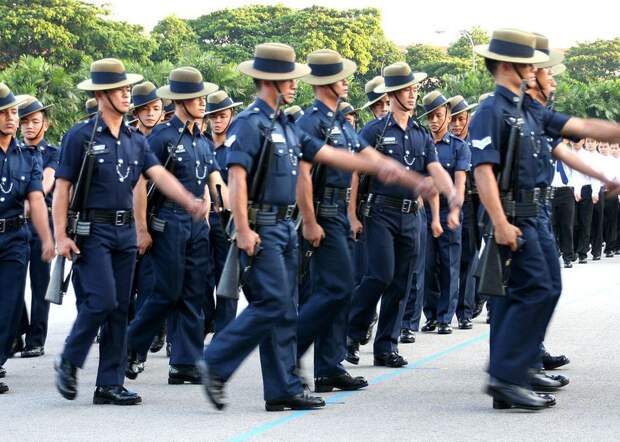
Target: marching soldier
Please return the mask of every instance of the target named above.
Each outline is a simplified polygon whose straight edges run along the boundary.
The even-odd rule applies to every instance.
[[[379,92],[376,89],[384,85],[384,78],[381,76],[376,76],[365,84],[365,91],[367,98],[367,102],[359,110],[369,109],[375,119],[383,118],[387,115],[390,109],[389,105],[390,101],[388,94]]]
[[[49,310],[49,303],[45,299],[45,294],[50,278],[50,264],[41,258],[42,252],[42,242],[33,225],[29,216],[27,216],[27,223],[30,234],[30,253],[29,268],[31,295],[32,294],[30,322],[26,333],[25,348],[21,353],[21,357],[25,358],[43,356],[47,333]],[[49,129],[48,110],[52,105],[44,105],[34,97],[27,96],[26,100],[19,106],[20,128],[24,140],[24,144],[35,151],[40,157],[43,174],[43,191],[48,212],[51,212],[52,196],[55,171],[58,165],[59,151],[57,147],[49,145],[45,139],[45,133]],[[51,215],[49,218],[51,230]]]
[[[132,103],[133,107],[132,111],[134,116],[137,120],[137,129],[143,136],[149,136],[156,125],[160,123],[164,116],[163,103],[162,99],[156,95],[156,86],[152,83],[148,81],[136,85],[132,89]]]
[[[351,104],[343,101],[340,104],[338,109],[343,115],[345,119],[351,126],[355,130],[357,130],[357,125],[359,118],[359,110],[354,108]]]
[[[543,409],[555,404],[555,398],[548,395],[542,396],[531,391],[531,370],[540,355],[540,345],[548,320],[548,310],[554,290],[555,270],[550,269],[550,253],[555,254],[555,265],[559,268],[556,249],[551,235],[551,243],[547,243],[548,224],[536,221],[547,194],[546,188],[538,186],[538,178],[543,170],[548,169],[550,154],[545,136],[554,138],[562,136],[577,137],[596,136],[601,139],[614,141],[620,138],[620,127],[615,124],[592,119],[584,120],[564,115],[542,107],[526,95],[522,97],[520,89],[523,82],[532,88],[536,87],[536,64],[548,61],[549,56],[535,49],[536,36],[530,33],[509,29],[495,31],[489,44],[477,46],[474,51],[485,58],[485,63],[496,83],[495,93],[481,104],[471,123],[472,163],[481,201],[494,228],[494,239],[500,246],[500,254],[505,257],[511,256],[506,296],[493,298],[493,312],[491,318],[491,333],[488,393],[493,397],[493,408],[506,408]],[[511,174],[509,193],[500,193],[495,175],[496,170],[503,174],[509,170]],[[564,149],[556,148],[553,155],[575,168],[582,168]],[[511,125],[520,124],[517,145],[507,146]],[[518,158],[518,168],[510,169],[514,164],[504,165],[507,148],[514,149],[514,158]],[[610,187],[616,190],[617,184],[607,181]],[[594,174],[604,179],[599,173],[589,170]],[[523,107],[517,107],[521,99]]]
[[[0,83],[0,252],[0,278],[3,282],[2,296],[0,298],[0,377],[7,376],[3,366],[8,359],[24,307],[24,293],[29,256],[29,235],[24,216],[25,203],[28,203],[32,224],[36,230],[41,242],[41,261],[50,262],[54,255],[54,248],[48,220],[48,214],[43,192],[41,163],[37,152],[22,145],[15,136],[19,125],[18,106],[24,101],[24,97],[17,98],[4,83]],[[4,382],[0,382],[0,394],[8,392],[9,388]]]
[[[123,387],[127,352],[126,344],[129,298],[136,256],[136,231],[133,221],[133,189],[141,174],[145,173],[168,197],[175,200],[198,218],[204,218],[209,207],[198,201],[160,165],[156,157],[152,154],[144,137],[124,124],[123,119],[130,106],[130,86],[142,80],[140,75],[126,73],[122,63],[115,59],[102,59],[91,64],[91,78],[80,83],[77,88],[94,92],[99,106],[99,116],[74,126],[63,139],[59,167],[57,171],[53,205],[54,224],[58,253],[68,259],[75,257],[73,283],[77,297],[82,299],[77,316],[62,352],[55,364],[57,388],[62,396],[72,401],[77,396],[77,369],[82,367],[99,328],[101,327],[100,358],[93,404],[133,405],[141,403],[141,397]],[[83,190],[79,221],[84,226],[90,226],[86,236],[80,236],[77,243],[67,235],[69,198],[72,186]],[[93,172],[89,183],[85,183],[80,172],[87,152],[86,162],[91,161]]]
[[[89,98],[85,103],[85,114],[83,118],[81,119],[89,119],[95,116],[98,111],[98,106],[97,99],[93,97],[94,98]]]
[[[266,411],[281,411],[287,409],[313,409],[325,406],[323,399],[305,394],[297,370],[296,328],[298,249],[295,226],[292,220],[300,161],[310,162],[314,160],[347,170],[357,169],[380,174],[381,179],[404,179],[404,171],[391,163],[375,164],[341,149],[332,148],[303,132],[280,111],[280,104],[290,104],[296,93],[298,79],[311,73],[310,67],[295,62],[295,51],[289,46],[277,43],[268,43],[256,46],[254,59],[240,64],[238,70],[254,79],[257,90],[257,99],[235,119],[226,143],[230,150],[228,154],[229,182],[236,233],[236,243],[241,252],[241,268],[250,267],[242,275],[244,290],[250,304],[241,314],[217,335],[206,349],[202,366],[204,387],[210,401],[220,410],[226,405],[224,394],[225,384],[246,357],[260,344],[265,405]],[[414,184],[429,189],[420,180],[412,179]]]

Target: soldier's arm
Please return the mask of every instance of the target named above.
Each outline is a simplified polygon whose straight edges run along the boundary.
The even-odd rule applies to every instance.
[[[42,247],[42,259],[47,262],[51,261],[54,255],[54,250],[51,232],[49,227],[48,212],[43,193],[39,191],[28,192],[27,197],[30,209],[31,220],[37,233],[41,239]]]
[[[570,117],[563,126],[560,132],[562,136],[581,139],[586,138],[590,138],[611,143],[620,143],[620,125],[617,123],[596,119],[585,119],[574,117]]]
[[[143,176],[140,176],[133,191],[133,210],[136,226],[136,230],[138,238],[138,250],[139,254],[144,254],[146,250],[151,244],[152,240],[148,231],[147,216],[147,183]]]
[[[553,151],[553,156],[571,168],[578,171],[583,174],[597,179],[604,182],[610,181],[604,174],[602,171],[593,167],[584,161],[569,148],[564,143],[560,143]]]
[[[145,171],[146,175],[150,178],[158,189],[168,198],[174,201],[180,205],[191,214],[194,218],[199,219],[204,218],[209,210],[209,206],[203,202],[196,201],[193,195],[185,189],[185,187],[170,173],[162,166],[158,164],[150,167]]]
[[[301,161],[299,165],[299,175],[296,188],[296,197],[298,206],[303,218],[303,227],[302,232],[305,239],[311,243],[313,247],[318,247],[321,240],[325,237],[325,233],[317,221],[313,201],[313,186],[311,172],[311,164],[305,161]]]
[[[55,171],[55,169],[51,167],[46,167],[43,172],[43,191],[45,195],[48,195],[49,193],[52,189],[54,185]]]
[[[445,169],[441,166],[439,162],[435,161],[427,165],[428,172],[432,177],[437,188],[449,201],[453,200],[456,194],[456,191],[451,178]]]
[[[208,184],[210,192],[208,192],[215,204],[216,208],[220,211],[226,209],[230,209],[229,191],[227,186],[222,177],[219,171],[213,171],[209,176]],[[220,203],[218,197],[217,186],[221,186],[222,201],[224,207],[220,207]]]

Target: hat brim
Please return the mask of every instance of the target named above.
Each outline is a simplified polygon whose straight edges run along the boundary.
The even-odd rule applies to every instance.
[[[36,110],[29,112],[25,114],[19,113],[19,118],[21,119],[38,112],[44,112],[48,109],[54,106],[54,104],[48,104],[50,105],[46,105]]]
[[[554,50],[550,50],[550,53],[548,54],[549,58],[548,60],[542,63],[536,63],[534,67],[541,68],[550,68],[557,65],[561,64],[564,60],[564,55],[560,51]]]
[[[347,59],[342,59],[343,69],[338,73],[333,75],[327,76],[316,76],[311,74],[303,77],[301,80],[308,84],[317,86],[328,85],[332,84],[349,77],[357,71],[357,67],[356,63],[351,60]]]
[[[116,83],[104,84],[97,84],[93,83],[91,79],[85,80],[81,82],[76,87],[81,90],[92,91],[96,91],[111,90],[116,89],[121,87],[130,86],[140,82],[144,79],[142,75],[128,73],[125,80]]]
[[[206,116],[220,112],[224,110],[231,109],[242,105],[244,103],[240,102],[235,102],[225,107],[220,108],[216,110],[212,111],[205,112],[204,116]]]
[[[359,108],[359,110],[364,110],[369,107],[373,105],[383,99],[386,95],[384,92],[383,94],[374,100],[369,101]]]
[[[162,100],[162,98],[158,97],[143,103],[138,106],[136,106],[133,104],[131,104],[129,111],[129,112],[133,112],[147,105],[159,100]]]
[[[530,57],[513,57],[507,56],[493,52],[489,50],[489,45],[487,44],[485,45],[478,45],[474,47],[474,52],[484,58],[498,61],[514,63],[527,64],[533,64],[546,62],[549,58],[549,56],[542,52],[534,49],[534,55]]]
[[[449,100],[446,100],[446,101],[442,103],[437,105],[431,109],[417,117],[418,118],[422,118],[426,116],[434,111],[439,108],[443,106],[450,106],[450,104]]]
[[[428,75],[426,73],[418,72],[414,72],[412,80],[406,83],[400,85],[388,87],[384,84],[377,87],[374,91],[376,93],[381,93],[383,94],[400,90],[419,83],[426,79]]]
[[[179,100],[186,100],[203,97],[217,91],[219,87],[213,83],[203,82],[203,89],[199,91],[191,93],[176,93],[171,91],[170,85],[166,85],[161,87],[157,89],[157,96],[162,99]]]
[[[12,103],[10,103],[0,107],[0,111],[8,109],[19,106],[27,101],[29,97],[28,95],[16,95],[15,97],[15,101]]]
[[[475,108],[479,105],[479,103],[475,103],[469,105],[465,108],[456,112],[452,112],[451,110],[451,116],[453,116],[461,114],[461,113],[470,111]]]
[[[299,79],[308,75],[311,73],[310,67],[304,64],[295,63],[295,67],[292,71],[284,73],[276,73],[257,70],[253,67],[254,60],[249,60],[239,64],[237,68],[240,72],[253,78],[263,80],[281,81],[286,80]]]
[[[554,76],[560,75],[566,71],[567,69],[567,67],[563,64],[559,64],[552,67],[551,68],[551,75]]]

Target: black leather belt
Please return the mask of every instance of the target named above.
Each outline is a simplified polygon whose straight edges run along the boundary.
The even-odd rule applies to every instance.
[[[504,211],[507,217],[514,219],[515,218],[526,218],[537,217],[540,212],[540,206],[548,203],[551,199],[553,195],[553,190],[550,186],[545,188],[538,188],[523,190],[518,192],[516,201],[511,195],[502,195],[501,200]]]
[[[396,198],[383,195],[371,194],[368,201],[375,205],[392,209],[398,210],[402,213],[407,214],[412,213],[416,214],[418,209],[418,205],[417,200]]]
[[[20,215],[15,217],[9,218],[0,219],[0,233],[3,233],[11,231],[16,231],[24,225],[25,221],[23,216]]]
[[[322,203],[331,203],[344,202],[348,203],[350,200],[351,188],[325,187],[325,188],[319,200]]]
[[[108,224],[116,226],[122,226],[133,223],[133,210],[115,210],[93,209],[86,212],[86,220],[95,223]]]
[[[254,204],[250,206],[248,215],[250,223],[260,226],[261,225],[274,225],[279,221],[287,221],[292,219],[296,205],[294,204],[285,206],[281,206],[264,204]]]

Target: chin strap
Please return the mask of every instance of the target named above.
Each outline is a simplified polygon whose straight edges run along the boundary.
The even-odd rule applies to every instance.
[[[410,112],[413,110],[413,107],[410,108],[404,105],[401,101],[396,95],[397,94],[393,94],[391,97],[392,99],[392,97],[396,100],[403,110]]]
[[[145,124],[139,115],[139,112],[136,112],[135,115],[138,120],[142,126],[150,130],[151,129],[152,129],[159,123],[156,123],[150,126]],[[163,107],[161,112],[160,113],[160,117],[156,120],[159,122],[164,114]]]
[[[468,112],[466,112],[467,119],[463,127],[457,135],[459,138],[464,139],[465,137],[463,134],[463,133],[468,127],[470,117],[470,113]]]
[[[109,91],[105,90],[107,91],[103,91],[103,94],[110,105],[114,110],[116,113],[122,116],[125,114],[125,113],[121,111],[116,107],[112,101],[109,96]]]

